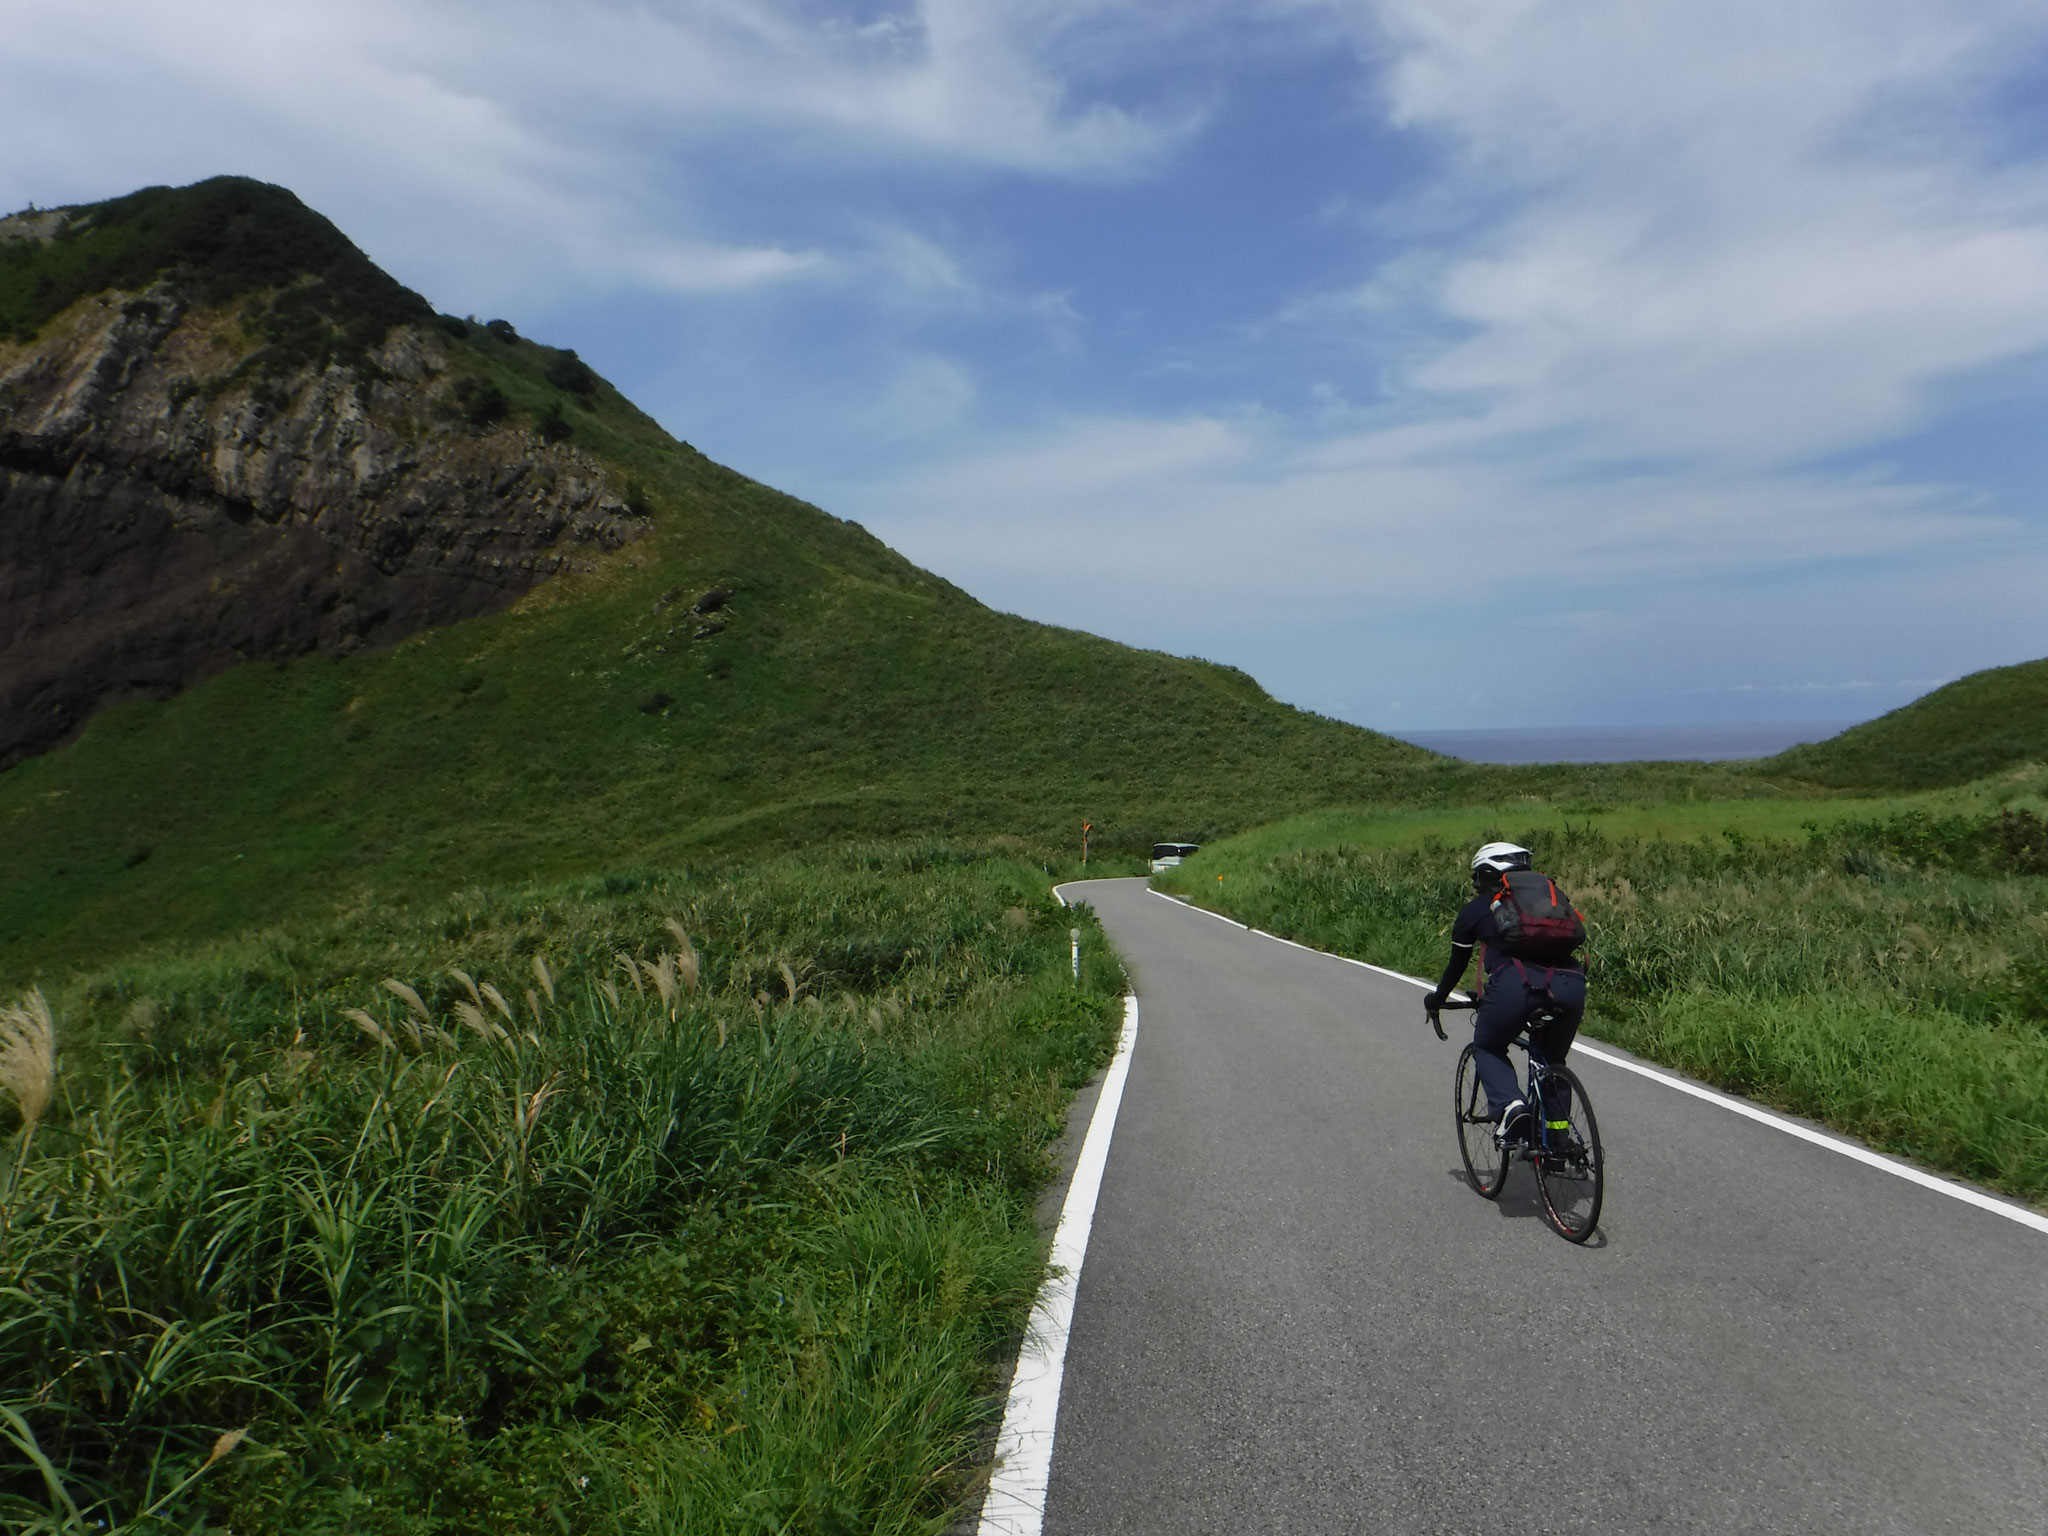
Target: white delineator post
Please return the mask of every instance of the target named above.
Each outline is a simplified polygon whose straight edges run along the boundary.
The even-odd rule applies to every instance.
[[[1078,981],[1080,964],[1080,932],[1078,928],[1070,929],[1070,937],[1072,945],[1072,964],[1074,980]]]
[[[1124,1025],[1115,1056],[1106,1073],[1055,1232],[1050,1257],[1050,1273],[1039,1294],[1019,1356],[995,1452],[995,1461],[978,1528],[978,1536],[1041,1536],[1058,1410],[1077,1287],[1139,1020],[1137,998],[1126,995]]]

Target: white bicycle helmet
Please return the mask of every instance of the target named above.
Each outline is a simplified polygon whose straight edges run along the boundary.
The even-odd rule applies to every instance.
[[[1490,842],[1477,849],[1471,863],[1471,871],[1476,876],[1483,871],[1503,872],[1530,869],[1532,856],[1526,848],[1507,842]]]

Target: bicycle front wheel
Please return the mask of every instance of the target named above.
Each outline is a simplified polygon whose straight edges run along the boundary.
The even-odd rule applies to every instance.
[[[1532,1154],[1545,1216],[1557,1233],[1573,1243],[1585,1243],[1597,1225],[1604,1193],[1604,1160],[1596,1119],[1582,1084],[1568,1068],[1550,1068],[1539,1100],[1547,1104],[1546,1120]],[[1561,1118],[1557,1113],[1556,1100],[1569,1094],[1569,1111]]]
[[[1454,1109],[1461,1156],[1469,1184],[1483,1198],[1490,1200],[1498,1197],[1508,1170],[1510,1153],[1496,1143],[1493,1123],[1477,1070],[1476,1047],[1467,1043],[1458,1061],[1454,1079]]]

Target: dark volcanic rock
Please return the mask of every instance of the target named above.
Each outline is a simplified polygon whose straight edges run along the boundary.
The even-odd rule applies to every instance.
[[[0,342],[0,769],[61,743],[104,705],[130,697],[165,697],[241,661],[390,644],[420,629],[500,609],[584,551],[616,548],[645,530],[591,456],[505,425],[479,433],[464,422],[450,370],[450,338],[436,327],[394,327],[361,366],[306,366],[279,376],[241,368],[250,346],[233,309],[190,307],[170,281],[139,294],[110,293],[78,303],[44,327],[35,343]],[[0,219],[0,239],[38,239],[41,230],[12,229]]]

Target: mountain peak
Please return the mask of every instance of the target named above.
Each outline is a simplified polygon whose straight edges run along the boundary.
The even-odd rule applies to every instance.
[[[27,342],[77,301],[108,291],[137,292],[164,281],[197,305],[217,306],[258,293],[275,293],[257,323],[268,343],[286,354],[277,361],[359,359],[396,325],[431,320],[431,305],[381,270],[330,221],[312,210],[288,189],[241,177],[221,176],[180,188],[152,187],[99,203],[17,213],[0,222],[0,333]]]

